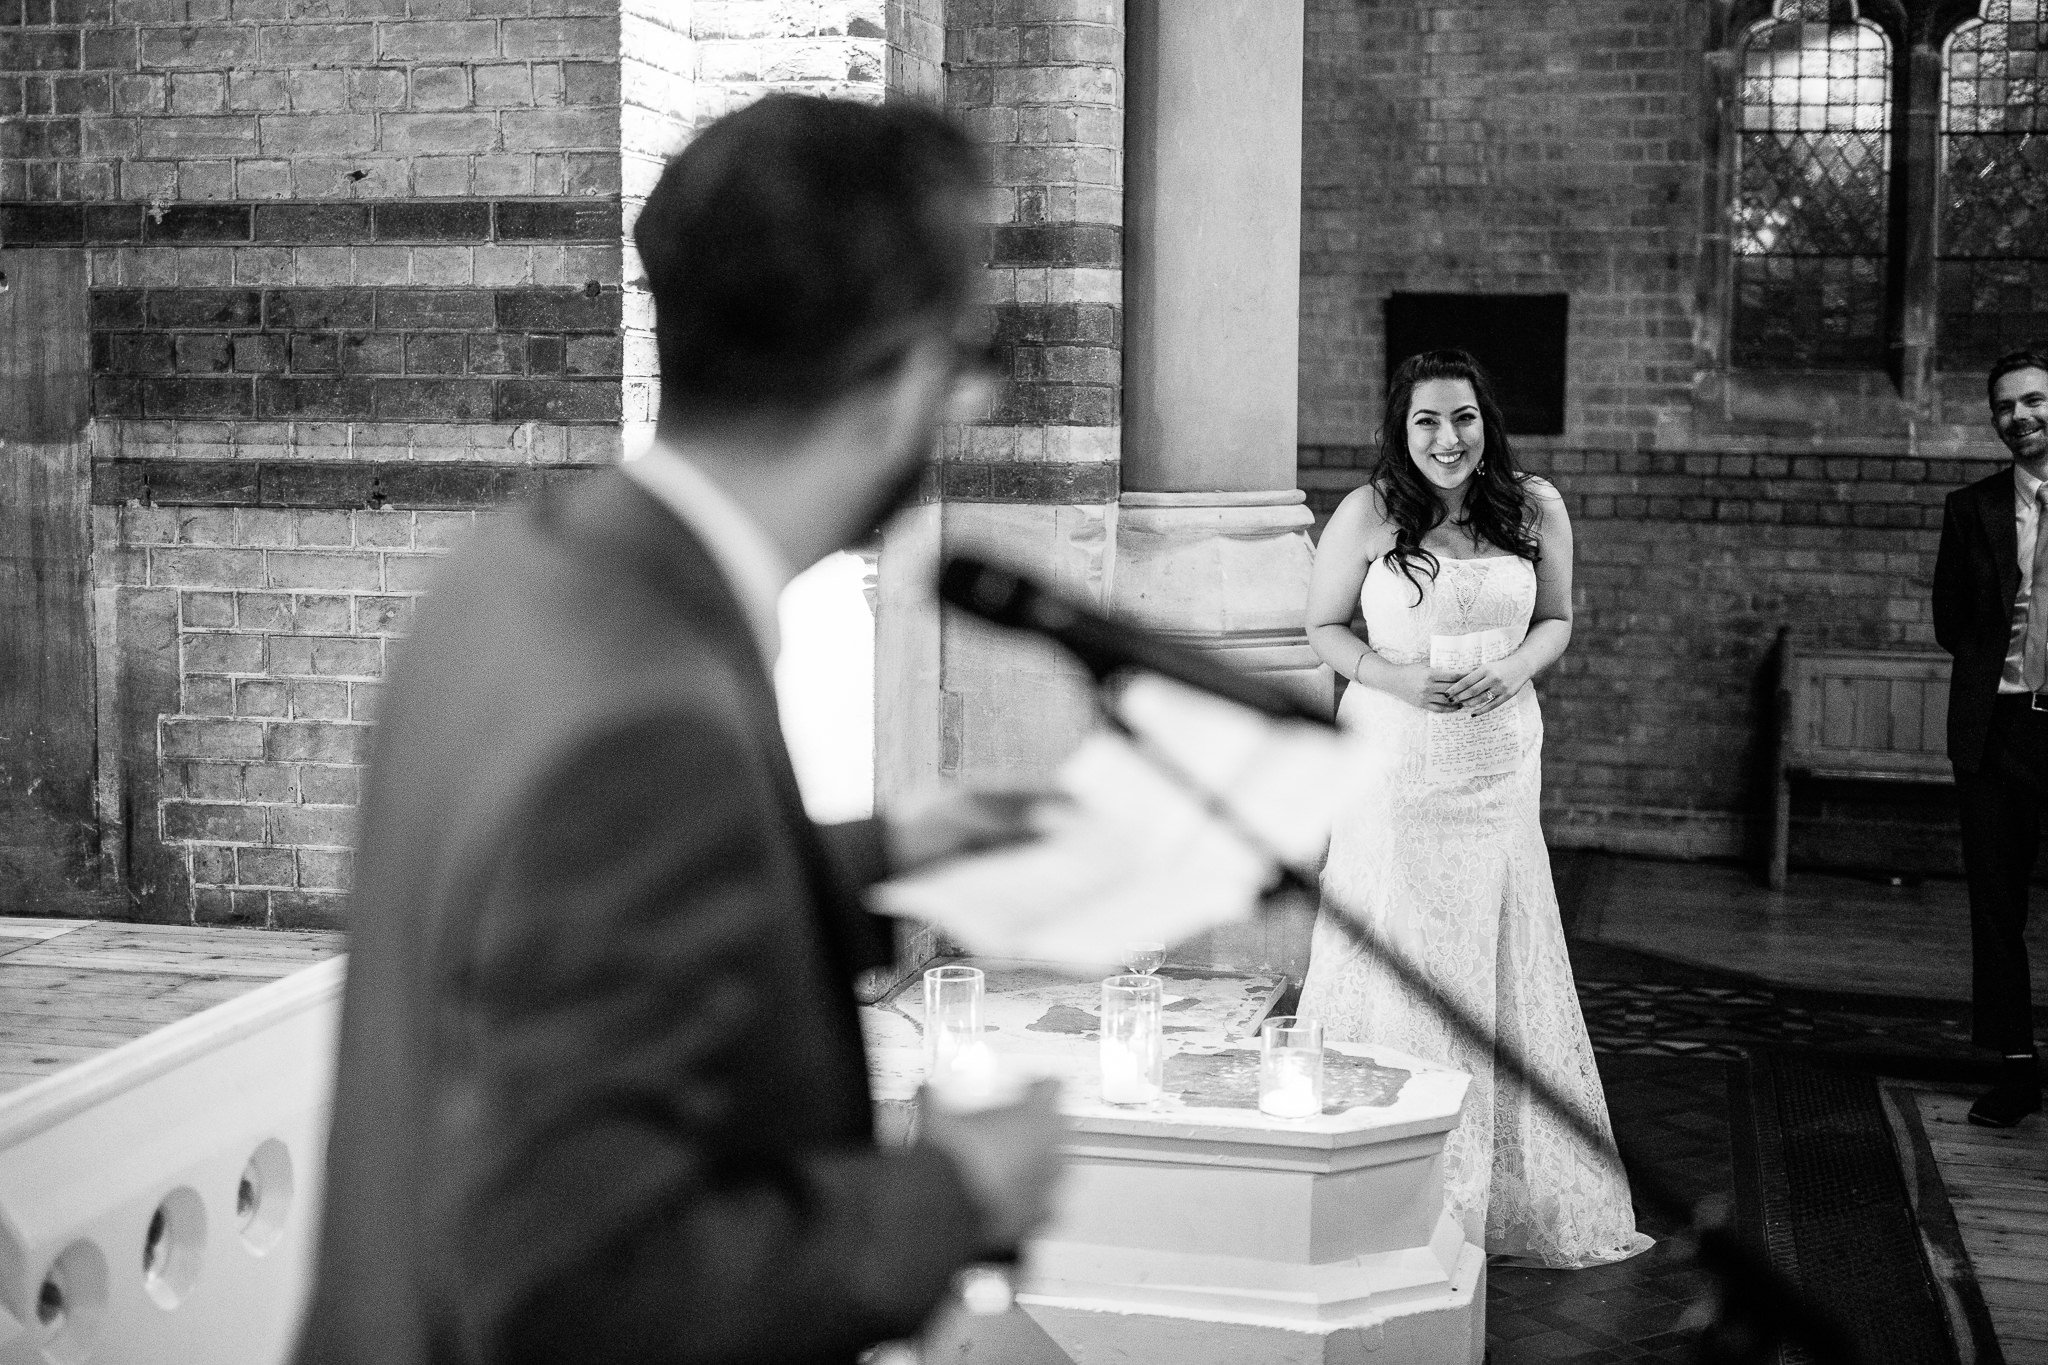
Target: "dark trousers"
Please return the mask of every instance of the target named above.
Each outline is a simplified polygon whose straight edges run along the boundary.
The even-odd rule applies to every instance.
[[[2048,712],[2032,711],[2027,697],[1999,695],[1984,757],[1977,772],[1957,772],[1963,854],[1971,913],[1973,961],[1973,1042],[2008,1055],[2031,1052],[2034,1048],[2030,974],[2025,932],[2029,910],[2029,883],[2036,861],[2044,803],[2048,801]]]

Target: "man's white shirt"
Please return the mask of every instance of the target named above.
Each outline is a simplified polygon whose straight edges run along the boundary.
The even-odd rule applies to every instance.
[[[2024,694],[2029,691],[2024,678],[2024,641],[2032,594],[2033,563],[2038,535],[2038,492],[2043,482],[2015,463],[2015,511],[2017,527],[2017,548],[2020,584],[2016,598],[2004,667],[1999,686],[2000,694]]]

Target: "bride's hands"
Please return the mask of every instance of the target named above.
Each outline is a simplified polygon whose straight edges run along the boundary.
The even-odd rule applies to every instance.
[[[1457,678],[1447,692],[1453,707],[1475,715],[1485,714],[1509,701],[1527,685],[1529,678],[1511,659],[1503,659],[1492,664],[1483,665]]]
[[[1460,675],[1454,671],[1434,669],[1424,662],[1398,668],[1395,674],[1395,687],[1389,689],[1396,697],[1424,711],[1445,713],[1460,709],[1450,698],[1450,692],[1460,680]]]

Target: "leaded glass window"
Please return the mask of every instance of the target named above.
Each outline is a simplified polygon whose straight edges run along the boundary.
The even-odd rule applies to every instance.
[[[1949,42],[1943,105],[1943,175],[1938,239],[1939,362],[1943,368],[1981,369],[2006,351],[2048,340],[2048,104],[2048,15],[2042,0],[1985,0],[1978,19],[1959,28]]]
[[[1835,17],[1828,0],[1780,0],[1776,17],[1753,30],[1744,47],[1736,200],[1732,226],[1734,274],[1733,360],[1738,366],[1757,368],[1880,368],[1886,363],[1885,286],[1890,157],[1890,49],[1885,35],[1870,22]]]

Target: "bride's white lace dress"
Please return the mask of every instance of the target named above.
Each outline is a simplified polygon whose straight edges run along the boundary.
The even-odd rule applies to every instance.
[[[1542,722],[1533,686],[1512,701],[1521,731],[1519,767],[1503,775],[1431,781],[1426,762],[1427,713],[1380,691],[1352,685],[1342,701],[1342,717],[1367,736],[1368,764],[1336,825],[1323,878],[1324,902],[1299,1011],[1321,1019],[1328,1037],[1383,1045],[1472,1074],[1465,1116],[1447,1144],[1446,1195],[1469,1240],[1519,1262],[1569,1268],[1623,1259],[1651,1245],[1636,1231],[1627,1180],[1613,1161],[1606,1105],[1575,991],[1539,818]],[[1369,644],[1393,663],[1428,661],[1432,637],[1510,628],[1517,641],[1529,626],[1536,596],[1536,570],[1523,558],[1442,559],[1434,582],[1420,567],[1421,593],[1385,558],[1370,565],[1360,594]],[[1490,1055],[1467,1047],[1326,920],[1342,905],[1402,948],[1442,987],[1530,1059],[1536,1070],[1597,1121],[1609,1150],[1593,1151],[1532,1103],[1525,1089],[1496,1076]]]

